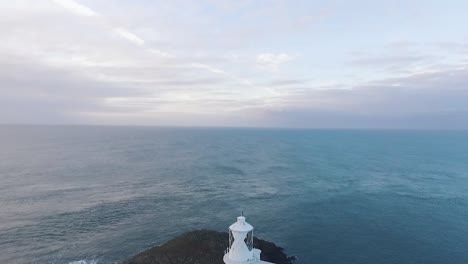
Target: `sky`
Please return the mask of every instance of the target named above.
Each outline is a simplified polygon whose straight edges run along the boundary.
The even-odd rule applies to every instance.
[[[67,124],[181,126],[210,126],[312,128],[398,128],[421,129],[468,129],[468,2],[463,0],[325,1],[232,0],[163,1],[155,0],[0,0],[0,124]]]

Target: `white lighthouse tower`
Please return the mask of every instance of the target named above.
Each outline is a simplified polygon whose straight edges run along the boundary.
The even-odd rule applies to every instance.
[[[229,227],[229,246],[225,253],[223,259],[224,263],[229,264],[273,264],[273,263],[262,261],[260,260],[260,256],[261,250],[253,248],[253,227],[245,221],[246,217],[245,219],[242,212],[241,216],[237,217],[237,221]]]

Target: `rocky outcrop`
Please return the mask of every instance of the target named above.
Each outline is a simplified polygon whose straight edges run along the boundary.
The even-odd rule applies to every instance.
[[[198,230],[189,232],[171,240],[160,246],[157,246],[138,254],[123,262],[123,264],[224,264],[222,259],[225,250],[228,246],[228,234],[224,232],[219,232],[207,230]],[[278,264],[292,264],[294,261],[294,257],[289,257],[284,253],[282,248],[275,245],[274,243],[259,239],[254,238],[254,247],[261,250],[261,259],[270,262]]]

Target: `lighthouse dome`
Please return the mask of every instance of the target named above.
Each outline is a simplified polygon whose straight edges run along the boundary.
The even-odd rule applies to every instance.
[[[244,216],[239,216],[238,218],[237,216],[237,221],[229,227],[230,230],[236,232],[248,232],[252,230],[253,230],[253,226],[246,222]]]

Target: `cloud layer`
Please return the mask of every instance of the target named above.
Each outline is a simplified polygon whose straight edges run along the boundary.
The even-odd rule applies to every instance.
[[[44,0],[36,1],[20,0],[4,2],[0,11],[0,29],[3,35],[0,45],[0,123],[90,124],[225,126],[333,127],[424,128],[468,128],[468,36],[439,30],[434,26],[405,21],[404,12],[393,15],[368,17],[387,29],[384,38],[382,28],[375,29],[370,22],[354,18],[349,24],[349,7],[344,4],[316,4],[306,1],[295,4],[279,1],[264,3],[253,1],[201,1],[196,3],[147,1],[120,2],[110,5],[105,1]],[[459,20],[467,19],[456,6],[444,12]],[[461,29],[455,21],[435,19],[434,23],[441,23]],[[418,37],[406,31],[420,32],[432,26],[433,31]],[[427,14],[421,14],[421,21],[425,21],[425,15],[434,17],[427,8]],[[401,24],[386,23],[386,19],[405,22]],[[409,4],[401,7],[413,10]]]

